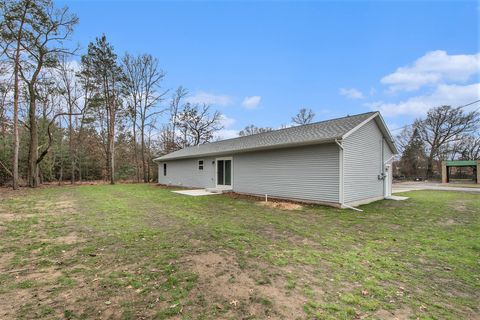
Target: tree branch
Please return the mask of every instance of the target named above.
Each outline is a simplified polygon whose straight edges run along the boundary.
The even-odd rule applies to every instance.
[[[12,177],[13,177],[13,173],[3,164],[4,163],[0,161],[0,166]]]
[[[77,113],[73,113],[65,112],[63,113],[59,113],[55,115],[49,123],[48,127],[47,128],[48,138],[48,142],[47,146],[43,152],[41,153],[36,162],[38,164],[41,162],[48,153],[51,147],[53,140],[51,133],[51,127],[55,122],[56,119],[61,116],[76,115],[82,115],[83,112]]]

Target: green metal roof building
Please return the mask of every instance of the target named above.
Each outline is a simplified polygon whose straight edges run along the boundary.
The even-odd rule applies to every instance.
[[[453,167],[469,167],[473,168],[475,179],[475,181],[478,185],[480,182],[480,160],[452,160],[450,161],[443,161],[442,164],[442,183],[448,183],[450,179],[450,168]]]

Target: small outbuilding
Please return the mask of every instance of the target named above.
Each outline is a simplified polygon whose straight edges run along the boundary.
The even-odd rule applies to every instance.
[[[451,179],[451,169],[454,168],[458,169],[459,168],[470,168],[472,171],[472,179],[476,184],[480,184],[480,160],[452,160],[450,161],[442,161],[442,183],[449,183]]]
[[[338,207],[348,207],[383,199],[391,195],[392,185],[392,175],[391,164],[394,156],[397,152],[393,139],[379,112],[371,112],[303,125],[185,148],[157,158],[159,184],[196,188],[207,188],[232,191],[237,193],[322,204]]]

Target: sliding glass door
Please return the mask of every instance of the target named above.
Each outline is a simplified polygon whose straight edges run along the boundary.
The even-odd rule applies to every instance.
[[[221,186],[223,187],[232,185],[232,160],[228,158],[221,158],[216,160],[217,166],[217,186]]]

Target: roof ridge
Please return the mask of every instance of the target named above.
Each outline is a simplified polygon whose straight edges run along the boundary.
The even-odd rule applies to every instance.
[[[221,142],[226,141],[230,141],[238,139],[242,139],[248,137],[258,136],[280,131],[295,128],[303,127],[320,124],[321,123],[334,121],[339,120],[346,118],[355,117],[364,115],[377,113],[379,111],[368,111],[370,112],[359,113],[361,114],[348,115],[336,118],[331,119],[327,119],[320,121],[310,123],[301,125],[284,128],[275,129],[270,131],[257,133],[245,136],[241,136],[232,138],[209,142],[208,144]],[[199,146],[201,145],[188,147],[186,148],[194,148]]]
[[[286,145],[290,143],[299,144],[304,144],[330,140],[339,139],[366,121],[375,117],[380,112],[376,111],[368,112],[319,121],[303,125],[298,125],[250,135],[216,141],[195,146],[187,147],[159,157],[153,160],[158,160],[162,158],[177,158],[190,157],[196,154],[209,154],[223,152],[246,151],[246,150]]]

